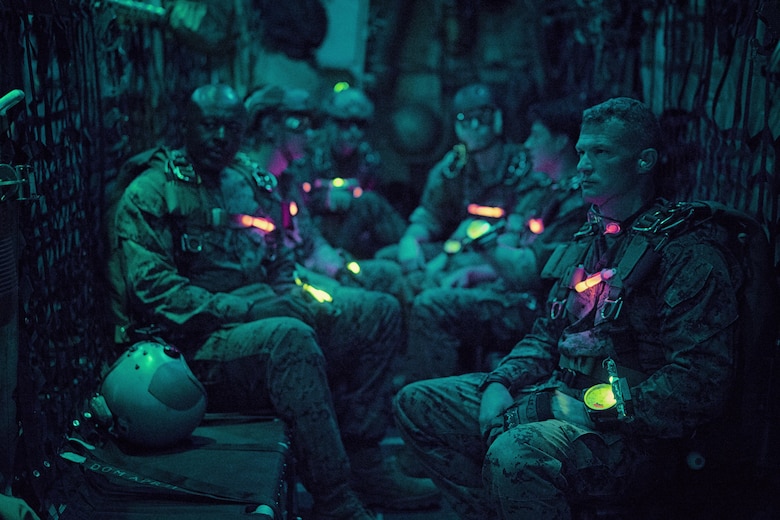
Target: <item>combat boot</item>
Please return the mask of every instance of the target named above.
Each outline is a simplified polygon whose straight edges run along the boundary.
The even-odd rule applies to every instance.
[[[406,475],[400,468],[395,457],[382,457],[380,447],[363,449],[349,454],[352,469],[351,480],[351,485],[364,504],[370,507],[393,510],[412,510],[429,509],[438,506],[441,498],[441,493],[432,481],[427,478],[419,478]]]
[[[370,512],[366,508],[352,490],[341,490],[337,494],[330,498],[315,503],[308,520],[376,520],[376,517]]]

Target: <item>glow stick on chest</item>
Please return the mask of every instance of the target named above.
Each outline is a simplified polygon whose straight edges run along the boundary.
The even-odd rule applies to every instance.
[[[583,280],[576,284],[574,288],[576,292],[580,293],[603,282],[608,280],[614,276],[617,269],[612,268],[608,269],[604,269],[589,276]]]
[[[269,219],[261,217],[254,217],[250,215],[241,215],[239,218],[240,224],[246,227],[253,227],[258,229],[264,232],[268,233],[272,232],[275,228],[274,223]]]
[[[467,206],[467,212],[471,215],[497,219],[504,217],[506,213],[504,209],[500,207],[488,206],[484,206],[472,203]]]

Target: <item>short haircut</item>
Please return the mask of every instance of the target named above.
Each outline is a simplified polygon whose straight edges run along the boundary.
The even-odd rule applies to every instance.
[[[549,131],[555,134],[564,134],[570,139],[571,143],[576,143],[579,135],[583,109],[585,105],[576,98],[572,97],[542,101],[532,104],[528,110],[528,122],[532,123],[539,120]]]
[[[658,119],[646,104],[633,98],[623,97],[616,97],[584,110],[582,117],[582,125],[591,124],[602,124],[612,120],[620,121],[625,125],[626,133],[626,138],[637,145],[639,149],[651,148],[660,149],[662,142],[660,125]]]

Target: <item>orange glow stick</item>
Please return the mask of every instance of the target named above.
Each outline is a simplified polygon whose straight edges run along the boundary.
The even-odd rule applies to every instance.
[[[502,218],[505,214],[505,210],[500,207],[483,206],[476,204],[472,204],[467,205],[467,212],[472,215],[485,217],[492,218]]]
[[[249,227],[254,227],[262,231],[267,232],[271,232],[275,229],[275,225],[268,219],[260,217],[253,217],[249,215],[240,215],[240,222],[242,226]]]
[[[605,281],[613,277],[616,271],[615,269],[604,269],[587,277],[587,278],[576,284],[574,288],[576,292],[581,293],[588,289],[597,285],[603,281]]]

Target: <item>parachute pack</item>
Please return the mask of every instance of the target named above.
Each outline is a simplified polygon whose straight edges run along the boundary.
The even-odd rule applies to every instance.
[[[688,215],[683,226],[694,226],[713,221],[727,230],[728,241],[727,246],[743,273],[743,282],[737,294],[740,316],[737,348],[735,353],[736,367],[736,379],[726,414],[720,422],[701,432],[700,439],[693,438],[694,448],[700,443],[705,465],[749,471],[755,476],[765,475],[780,468],[780,408],[777,403],[780,396],[777,383],[780,366],[780,351],[778,319],[780,308],[776,269],[765,230],[757,221],[744,213],[711,200],[677,205]]]
[[[777,275],[766,233],[757,221],[745,213],[713,201],[698,201],[672,204],[654,215],[650,222],[641,220],[637,224],[647,239],[648,247],[657,250],[663,247],[665,238],[711,222],[726,229],[726,246],[743,277],[737,296],[739,308],[739,327],[737,347],[734,354],[736,362],[736,379],[726,414],[720,421],[697,433],[692,440],[692,448],[700,459],[687,461],[691,467],[705,466],[765,472],[780,467],[780,455],[778,445],[778,405],[777,374],[780,355],[778,341],[778,298]],[[630,280],[632,284],[638,283],[640,277]]]

